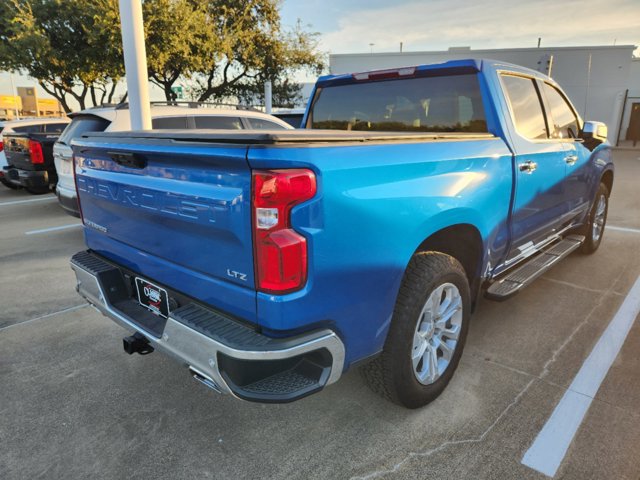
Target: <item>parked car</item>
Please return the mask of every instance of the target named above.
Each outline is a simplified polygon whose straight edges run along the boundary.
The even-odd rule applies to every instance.
[[[305,110],[304,108],[289,109],[279,108],[272,111],[272,115],[286,122],[290,125],[295,128],[301,128]]]
[[[26,118],[28,119],[13,120],[0,122],[0,182],[9,188],[15,189],[20,188],[20,184],[9,181],[6,176],[8,166],[6,156],[4,141],[4,136],[14,132],[19,133],[46,133],[50,134],[61,131],[68,123],[68,119],[50,118]]]
[[[3,132],[3,142],[7,165],[4,169],[6,181],[16,187],[23,187],[31,193],[36,194],[46,193],[56,186],[57,180],[52,150],[54,143],[70,120],[61,118],[54,122],[50,122],[30,127],[32,131],[14,132]]]
[[[189,102],[154,102],[151,107],[152,123],[153,129],[227,129],[235,130],[250,129],[256,130],[267,129],[284,129],[291,128],[287,123],[258,111],[223,105]],[[91,108],[70,115],[73,120],[54,146],[54,156],[58,179],[56,193],[60,204],[67,213],[75,217],[80,217],[71,163],[71,141],[89,131],[108,132],[130,130],[130,117],[127,103],[119,105]]]
[[[108,317],[136,333],[124,340],[127,353],[165,350],[185,364],[196,379],[211,388],[249,401],[286,402],[305,397],[337,381],[347,369],[360,364],[371,386],[387,398],[409,408],[420,407],[436,398],[448,384],[460,360],[473,309],[481,295],[500,302],[516,294],[572,251],[595,252],[602,242],[614,172],[604,123],[584,122],[553,79],[523,67],[487,60],[460,60],[431,65],[319,78],[303,130],[252,132],[132,132],[89,135],[75,141],[76,175],[87,248],[70,259],[81,295]]]

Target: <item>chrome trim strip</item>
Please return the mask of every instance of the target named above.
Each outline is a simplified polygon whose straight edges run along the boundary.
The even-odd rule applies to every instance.
[[[343,343],[333,331],[329,330],[314,332],[300,339],[300,343],[288,348],[266,351],[240,350],[221,343],[190,328],[169,316],[162,337],[158,338],[137,325],[111,305],[107,300],[98,278],[78,265],[70,263],[76,275],[78,293],[103,314],[124,328],[131,329],[146,336],[153,347],[170,354],[189,366],[193,370],[218,386],[222,392],[234,395],[219,371],[216,359],[218,351],[233,358],[245,360],[278,360],[292,357],[325,347],[332,354],[332,364],[330,374],[325,386],[334,383],[340,378],[344,365],[345,352]]]

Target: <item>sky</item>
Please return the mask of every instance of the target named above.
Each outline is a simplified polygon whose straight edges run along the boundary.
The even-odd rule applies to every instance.
[[[498,48],[535,47],[540,36],[544,46],[622,45],[640,45],[640,0],[538,0],[534,2],[519,0],[496,0],[489,2],[456,0],[326,0],[283,0],[281,13],[284,25],[295,25],[298,18],[309,30],[321,33],[320,49],[332,53],[357,53],[398,51],[402,41],[405,51],[445,50],[452,46],[469,46],[473,49]]]
[[[624,45],[640,45],[640,0],[495,0],[488,2],[456,0],[323,0],[281,0],[282,24],[287,27],[293,27],[299,19],[307,30],[320,33],[320,49],[327,53],[397,52],[402,41],[404,51],[424,51],[445,50],[451,47],[469,46],[473,49],[535,47],[540,36],[544,46]],[[0,73],[0,94],[11,94],[9,75]],[[35,81],[16,75],[15,85],[34,85]],[[640,56],[640,50],[635,51],[636,56]]]

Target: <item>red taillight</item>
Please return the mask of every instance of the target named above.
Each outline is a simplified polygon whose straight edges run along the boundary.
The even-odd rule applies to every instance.
[[[1,153],[4,149],[4,146],[3,141],[0,140],[0,151]]]
[[[38,142],[33,140],[29,140],[28,146],[32,165],[33,164],[44,164],[44,157],[41,144]]]
[[[259,291],[281,294],[303,288],[307,278],[307,243],[304,237],[291,228],[290,212],[293,207],[312,198],[316,192],[316,176],[310,169],[290,169],[286,170],[253,171],[253,220],[256,284]]]

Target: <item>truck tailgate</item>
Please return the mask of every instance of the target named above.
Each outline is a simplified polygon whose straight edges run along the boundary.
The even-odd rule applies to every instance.
[[[17,168],[25,170],[32,170],[44,167],[49,164],[52,154],[53,144],[58,137],[58,134],[35,133],[10,133],[4,136],[4,147],[6,154],[8,164]],[[39,143],[42,155],[44,161],[38,165],[34,165],[31,158],[30,143],[32,140]]]
[[[85,140],[74,142],[75,170],[79,201],[84,221],[87,244],[93,250],[126,266],[141,276],[180,291],[188,291],[190,295],[250,320],[255,316],[253,261],[250,194],[251,174],[246,158],[246,147],[241,145],[199,144],[175,142],[167,139],[151,140],[141,139],[134,142],[110,137],[109,142]]]

